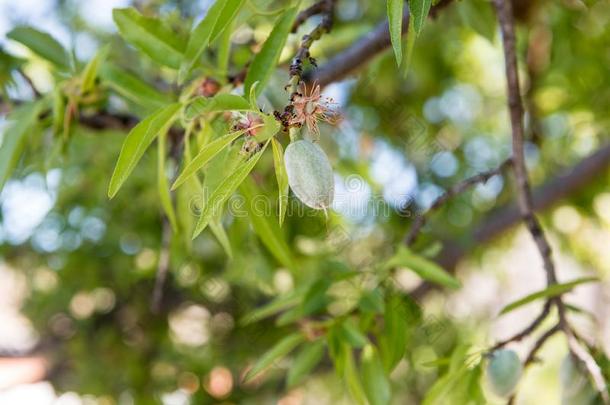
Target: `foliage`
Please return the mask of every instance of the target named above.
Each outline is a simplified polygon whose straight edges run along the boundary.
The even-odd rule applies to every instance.
[[[159,403],[163,394],[181,389],[196,403],[269,403],[305,387],[324,386],[333,400],[343,398],[350,403],[482,404],[489,400],[481,379],[486,361],[480,330],[433,302],[413,298],[402,281],[404,275],[448,294],[465,284],[446,259],[454,251],[469,252],[473,261],[484,263],[486,249],[476,227],[513,199],[515,191],[508,176],[499,175],[447,201],[432,217],[413,246],[402,244],[412,214],[420,215],[444,189],[477,173],[500,165],[511,154],[503,77],[489,64],[502,58],[494,13],[487,1],[467,0],[448,5],[425,0],[374,2],[325,0],[335,11],[300,22],[300,15],[317,1],[217,0],[204,12],[188,1],[149,1],[112,11],[116,34],[96,33],[62,6],[73,30],[97,34],[103,45],[86,60],[37,27],[17,26],[6,37],[22,46],[26,57],[0,50],[0,88],[8,111],[0,148],[0,186],[62,173],[52,211],[24,241],[0,240],[0,256],[13,267],[23,271],[32,289],[23,307],[41,337],[40,350],[50,352],[53,382],[58,388],[114,398],[131,396],[137,404]],[[605,50],[610,38],[610,4],[606,1],[585,1],[581,6],[532,1],[519,21],[518,49],[527,72],[528,143],[526,150],[534,187],[607,142],[610,76]],[[329,212],[311,209],[296,198],[283,155],[290,143],[315,141],[332,163],[335,179],[347,187],[357,175],[359,193],[369,197],[356,213],[341,209],[341,200]],[[390,50],[369,61],[366,57],[357,76],[339,85],[340,105],[320,98],[307,82],[339,55],[383,18]],[[605,214],[595,207],[609,180],[606,169],[567,199],[588,222],[602,229]],[[609,271],[597,253],[557,225],[552,215],[543,215],[543,224],[576,259]],[[504,307],[502,314],[535,301],[556,300],[581,284],[600,280],[602,273],[546,287]],[[16,80],[42,64],[52,89],[23,98]],[[215,392],[210,381],[219,366],[230,369],[234,384],[226,395]],[[592,348],[605,376],[610,375],[609,359]],[[411,189],[393,199],[393,189],[403,190],[409,175],[416,178]],[[332,119],[331,109],[340,109],[344,123]],[[154,311],[154,291],[161,291],[158,311]],[[332,17],[332,30],[323,30],[326,17]],[[320,121],[320,134],[305,124]],[[403,12],[410,13],[408,31],[403,25]],[[291,57],[302,50],[307,57],[295,62]],[[302,37],[315,31],[315,42]]]

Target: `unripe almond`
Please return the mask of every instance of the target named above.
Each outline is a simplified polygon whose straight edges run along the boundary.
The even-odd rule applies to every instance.
[[[574,360],[571,355],[567,355],[562,362],[559,371],[559,377],[562,390],[561,400],[562,405],[580,404],[585,405],[593,403],[596,396],[596,393],[587,377],[585,370],[578,364]]]
[[[334,180],[333,171],[327,156],[319,146],[307,140],[299,140],[290,144],[286,149],[284,157],[289,186],[297,197],[306,205],[315,209],[327,209],[332,203],[334,196]]]
[[[522,364],[517,354],[513,350],[501,349],[492,353],[487,368],[487,377],[493,392],[499,396],[504,397],[508,397],[514,390],[521,376],[523,368]]]

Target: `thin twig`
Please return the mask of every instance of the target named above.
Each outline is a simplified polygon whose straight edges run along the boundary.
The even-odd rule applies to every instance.
[[[488,351],[492,352],[512,342],[516,342],[520,341],[534,332],[537,328],[547,317],[550,312],[551,306],[551,301],[546,301],[540,314],[526,327],[523,330],[508,338],[499,342]]]
[[[301,25],[305,23],[309,18],[315,15],[323,13],[327,11],[328,3],[330,3],[326,0],[320,0],[298,14],[293,25],[291,32],[295,33]]]
[[[168,219],[164,215],[162,225],[162,237],[155,283],[151,304],[151,311],[156,314],[160,312],[163,295],[163,290],[169,269],[170,265],[170,253],[171,231],[171,227]]]
[[[23,78],[31,89],[33,93],[35,98],[40,98],[41,94],[38,90],[30,77],[24,72],[22,68],[18,68],[17,71]]]
[[[438,209],[453,197],[466,191],[470,188],[478,184],[483,184],[493,177],[502,173],[505,168],[511,165],[511,159],[507,159],[496,168],[480,173],[464,180],[454,185],[449,188],[435,200],[425,214],[417,215],[411,227],[409,232],[405,238],[405,244],[408,246],[412,245],[415,241],[426,221],[426,215]]]
[[[516,179],[518,194],[518,204],[524,222],[533,237],[542,258],[547,277],[547,285],[552,285],[557,283],[556,269],[552,258],[552,250],[543,230],[534,214],[534,208],[524,156],[524,141],[523,108],[520,91],[515,43],[516,43],[512,2],[505,0],[494,0],[502,34],[508,92],[508,101],[512,131],[513,157],[513,167]],[[559,317],[558,326],[566,336],[571,353],[585,365],[592,378],[605,404],[609,404],[610,402],[605,381],[601,370],[591,355],[584,349],[573,335],[566,317],[564,304],[560,296],[550,300],[556,305]],[[534,357],[537,345],[536,345],[525,363],[526,364]],[[544,340],[539,344],[542,346]]]

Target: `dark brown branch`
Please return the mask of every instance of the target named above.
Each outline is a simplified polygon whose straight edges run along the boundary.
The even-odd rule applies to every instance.
[[[531,323],[520,332],[506,339],[499,342],[488,351],[492,352],[503,347],[508,344],[512,342],[516,342],[520,341],[534,332],[537,328],[547,317],[550,312],[551,306],[551,301],[546,301],[543,307],[542,311]]]
[[[369,33],[365,35],[350,47],[333,57],[322,66],[305,79],[310,82],[316,82],[323,87],[331,83],[341,80],[367,63],[373,58],[390,47],[391,44],[387,19],[379,24]],[[435,17],[439,11],[452,3],[452,0],[442,0],[430,9],[430,16]],[[406,34],[409,22],[409,16],[408,7],[405,7],[403,18],[403,35]]]
[[[518,71],[516,51],[516,42],[512,4],[510,0],[494,0],[503,39],[508,95],[508,103],[512,128],[513,164],[517,186],[517,200],[522,217],[536,244],[542,258],[547,277],[547,285],[557,284],[556,270],[552,257],[552,250],[543,230],[535,216],[532,195],[528,179],[524,153],[524,130],[523,119],[524,111],[521,98]],[[566,335],[570,352],[585,365],[592,378],[605,404],[610,403],[606,385],[603,375],[598,365],[588,351],[582,347],[572,333],[565,314],[565,308],[561,297],[556,297],[549,301],[557,306],[559,322],[556,328]],[[545,336],[549,336],[556,331],[552,329],[539,340],[531,351],[525,364],[533,359],[538,348],[544,344]]]
[[[306,60],[311,62],[315,67],[316,65],[315,59],[312,58],[310,54],[310,49],[314,41],[320,39],[325,33],[329,33],[332,28],[334,16],[334,6],[335,0],[323,0],[318,3],[320,8],[319,13],[323,13],[324,15],[320,23],[308,34],[304,35],[298,50],[290,66],[289,72],[291,77],[297,76],[301,81],[301,76],[303,72],[303,65]]]
[[[571,196],[575,195],[589,184],[598,180],[603,176],[610,165],[610,144],[606,144],[590,155],[573,166],[568,168],[533,191],[533,208],[537,211],[545,210],[562,200]],[[521,223],[521,216],[516,205],[510,204],[494,210],[475,227],[467,241],[451,241],[445,240],[443,249],[439,255],[438,263],[448,271],[453,271],[458,263],[475,247],[489,242]],[[435,287],[429,283],[422,283],[410,293],[418,299],[424,298],[422,297]]]
[[[296,18],[291,31],[293,33],[295,33],[301,25],[305,23],[309,18],[322,13],[328,12],[328,4],[331,3],[327,0],[320,0],[308,8],[300,12]]]
[[[455,196],[464,192],[475,185],[484,183],[494,176],[501,174],[503,170],[511,164],[511,160],[507,159],[501,164],[495,168],[468,178],[452,186],[448,189],[435,200],[425,214],[417,215],[409,231],[404,240],[404,243],[408,246],[412,245],[415,241],[426,221],[426,215],[438,209],[449,200]]]
[[[26,82],[32,91],[34,95],[35,98],[40,98],[41,94],[38,90],[30,77],[24,72],[22,68],[20,68],[16,70],[18,71],[18,72]]]

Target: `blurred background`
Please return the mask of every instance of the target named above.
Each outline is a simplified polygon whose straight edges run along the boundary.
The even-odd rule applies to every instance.
[[[57,150],[46,136],[27,146],[27,159],[0,193],[0,404],[137,404],[240,403],[323,404],[352,403],[327,364],[296,388],[287,389],[280,376],[291,364],[281,364],[262,380],[241,384],[242,372],[286,330],[267,319],[244,327],[238,321],[246,312],[340,265],[365,270],[372,260],[388,255],[402,240],[414,214],[423,212],[447,187],[481,171],[495,167],[511,155],[501,43],[490,4],[482,0],[456,2],[430,20],[416,44],[411,71],[402,79],[388,50],[354,75],[325,89],[325,94],[334,98],[344,118],[339,125],[322,127],[322,143],[335,168],[337,193],[330,219],[317,215],[288,217],[284,231],[298,261],[297,271],[281,267],[249,229],[248,218],[230,217],[226,227],[235,255],[230,261],[211,233],[205,231],[188,250],[177,236],[172,242],[170,273],[161,314],[152,314],[149,306],[161,249],[161,217],[155,185],[155,155],[146,155],[118,197],[108,201],[106,188],[124,136],[122,131],[98,131],[76,126],[66,150]],[[527,231],[513,222],[489,228],[514,200],[511,178],[499,175],[455,198],[431,216],[418,243],[419,249],[436,249],[438,240],[453,256],[440,259],[464,284],[456,293],[435,289],[418,298],[424,321],[412,334],[407,355],[393,374],[396,404],[417,403],[438,377],[438,369],[428,364],[448,355],[460,342],[468,341],[479,351],[520,329],[540,312],[537,302],[499,318],[503,306],[546,285],[540,257]],[[563,188],[555,179],[608,145],[610,124],[610,0],[515,1],[524,92],[527,110],[527,161],[534,187],[543,199]],[[185,30],[204,15],[210,1],[168,0],[0,0],[0,36],[3,50],[26,59],[22,67],[40,93],[52,90],[57,80],[44,62],[4,36],[13,26],[27,24],[52,34],[81,61],[88,61],[102,45],[110,43],[116,62],[146,73],[151,84],[170,74],[141,59],[117,37],[111,9],[134,4],[146,12],[166,15],[176,30]],[[579,287],[565,299],[584,311],[570,315],[581,335],[610,354],[610,202],[608,163],[593,175],[579,178],[561,199],[552,198],[540,215],[552,243],[561,281],[592,274],[603,282]],[[333,32],[311,48],[320,64],[361,37],[385,17],[385,2],[340,0]],[[556,335],[540,354],[544,361],[529,368],[521,384],[517,404],[560,404],[559,364],[567,351],[564,337]],[[274,21],[261,14],[240,26],[232,38],[234,74],[250,59],[252,42],[266,38]],[[330,314],[341,314],[368,281],[356,285],[336,282],[328,292]],[[14,81],[7,93],[13,100],[33,97],[30,87],[20,76],[6,77],[0,68],[0,79]],[[418,286],[418,279],[406,269],[395,274],[396,285],[406,292]],[[267,96],[272,105],[283,98],[284,73],[279,73]],[[283,59],[288,61],[300,35],[313,27],[315,19],[290,38]],[[250,1],[250,12],[275,9],[280,1]],[[111,95],[107,103],[116,111],[129,110],[129,105]],[[512,347],[525,356],[531,338]],[[329,235],[338,229],[346,243],[336,244]],[[262,163],[273,173],[270,156]],[[275,180],[269,175],[268,190],[273,190]],[[503,403],[489,394],[489,403]]]

